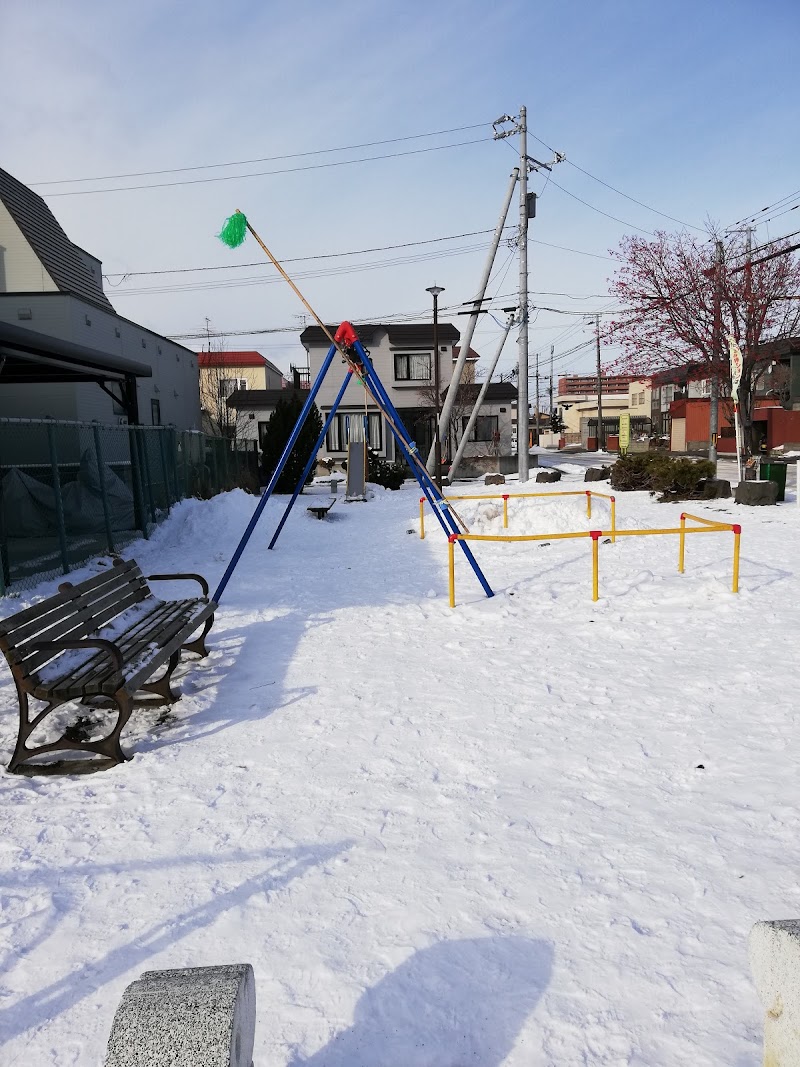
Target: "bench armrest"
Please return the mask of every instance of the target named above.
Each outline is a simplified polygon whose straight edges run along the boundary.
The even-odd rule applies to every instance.
[[[203,576],[193,573],[175,573],[173,574],[154,574],[145,576],[147,581],[156,581],[193,580],[199,583],[201,587],[203,597],[207,598],[209,593],[209,586],[207,581]]]
[[[75,639],[66,639],[62,641],[38,642],[28,646],[31,650],[44,651],[64,651],[72,649],[95,648],[105,651],[110,655],[117,669],[122,670],[124,663],[122,652],[116,644],[109,640],[97,638],[81,640]]]

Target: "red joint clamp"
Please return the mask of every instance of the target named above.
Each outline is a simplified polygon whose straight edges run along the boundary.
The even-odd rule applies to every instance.
[[[594,531],[590,531],[590,536],[593,541],[598,541],[602,535],[602,531],[596,530],[592,530]]]
[[[350,347],[354,342],[358,340],[358,336],[354,328],[351,323],[347,321],[342,321],[334,336],[335,342],[346,347]]]
[[[423,495],[422,497],[419,498],[419,502],[422,503],[424,503],[426,499]]]
[[[680,521],[685,521],[686,517],[687,517],[685,513],[681,513],[680,517]]]
[[[732,532],[736,535],[740,535],[741,533],[741,525],[739,524],[733,524],[732,527]]]
[[[509,495],[507,492],[506,494],[502,494],[502,498],[503,500],[507,500],[509,499]]]
[[[454,544],[455,543],[459,540],[459,535],[454,533],[448,536],[448,540],[449,542]]]

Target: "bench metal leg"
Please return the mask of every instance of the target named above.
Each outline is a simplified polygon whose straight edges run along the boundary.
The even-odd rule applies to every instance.
[[[201,635],[190,642],[185,643],[182,647],[182,651],[192,652],[197,654],[202,658],[206,657],[210,652],[206,645],[205,639],[213,624],[215,616],[212,614],[206,621]]]
[[[98,741],[83,741],[68,732],[56,740],[46,744],[29,747],[28,742],[34,731],[49,714],[70,701],[52,701],[31,717],[29,695],[15,680],[19,702],[20,720],[17,742],[8,769],[10,773],[40,773],[69,772],[78,773],[124,762],[129,758],[123,752],[120,743],[121,733],[131,714],[132,700],[128,694],[120,691],[111,698],[118,710],[117,721],[111,733]],[[31,764],[26,762],[31,758],[56,751],[77,751],[105,757],[107,760],[73,760],[47,764]]]
[[[180,694],[174,691],[171,686],[171,678],[180,658],[180,649],[177,649],[170,657],[165,673],[157,680],[144,683],[140,686],[141,690],[159,695],[163,698],[166,703],[170,704],[174,703],[180,699]]]

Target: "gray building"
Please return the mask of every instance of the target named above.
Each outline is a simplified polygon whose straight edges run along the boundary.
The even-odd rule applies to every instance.
[[[0,417],[64,419],[114,424],[129,422],[200,429],[200,404],[197,354],[117,314],[103,290],[101,262],[71,242],[43,199],[0,168]],[[64,368],[83,366],[83,374],[72,373]]]

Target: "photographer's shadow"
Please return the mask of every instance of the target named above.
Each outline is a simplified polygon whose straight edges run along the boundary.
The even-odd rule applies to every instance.
[[[498,1067],[505,1060],[548,983],[552,967],[553,951],[551,943],[516,936],[440,942],[417,953],[360,997],[352,1026],[334,1036],[327,1045],[306,1059],[295,1056],[289,1067],[489,1067]]]

